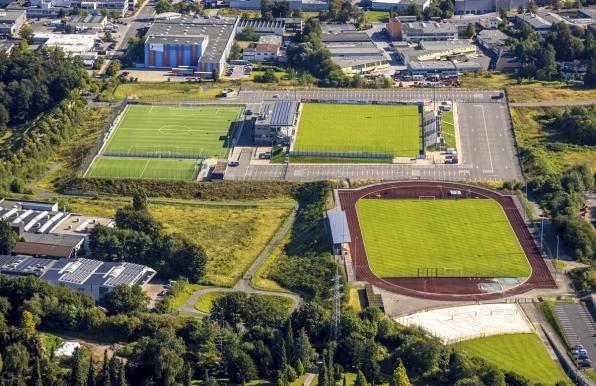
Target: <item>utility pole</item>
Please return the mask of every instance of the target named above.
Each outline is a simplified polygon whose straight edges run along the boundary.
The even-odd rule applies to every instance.
[[[332,338],[336,341],[338,336],[340,324],[341,316],[341,299],[342,295],[341,292],[342,286],[338,269],[336,266],[336,273],[333,279],[332,296],[333,303],[332,328]]]
[[[544,250],[543,247],[543,241],[544,223],[544,218],[542,218],[541,221],[541,227],[540,244],[540,248],[542,254]]]
[[[556,252],[555,269],[555,281],[557,278],[557,266],[559,258],[559,243],[560,239],[558,234],[557,236]]]

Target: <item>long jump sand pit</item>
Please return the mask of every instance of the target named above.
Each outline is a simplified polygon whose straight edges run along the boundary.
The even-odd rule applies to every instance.
[[[483,304],[444,308],[421,312],[396,319],[397,322],[403,325],[420,327],[430,334],[439,338],[446,344],[450,344],[469,339],[494,335],[533,332],[532,327],[520,307],[516,304],[504,303],[500,304]]]

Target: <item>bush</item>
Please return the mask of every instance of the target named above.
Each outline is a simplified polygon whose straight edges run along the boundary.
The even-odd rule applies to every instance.
[[[222,181],[217,183],[151,180],[104,179],[90,178],[74,178],[63,182],[59,188],[60,192],[78,191],[102,194],[110,194],[122,196],[133,196],[141,187],[149,197],[155,197],[209,200],[213,201],[232,200],[254,200],[288,198],[294,198],[301,184],[297,182],[269,182],[247,181],[238,182],[232,181]]]

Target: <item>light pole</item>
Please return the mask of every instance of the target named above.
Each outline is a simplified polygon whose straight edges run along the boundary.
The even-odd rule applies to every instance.
[[[540,245],[541,253],[543,253],[543,241],[544,223],[544,218],[542,218],[541,221],[541,230],[540,241]]]
[[[557,236],[556,252],[555,269],[555,281],[557,278],[557,267],[559,256],[559,243],[560,239],[558,234]]]

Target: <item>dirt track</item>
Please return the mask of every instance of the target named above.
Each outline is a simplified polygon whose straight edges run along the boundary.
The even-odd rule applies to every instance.
[[[491,190],[475,186],[455,183],[419,181],[407,181],[382,184],[351,190],[339,190],[339,196],[342,209],[345,210],[352,240],[350,247],[356,278],[392,292],[415,297],[439,300],[460,300],[464,301],[475,300],[490,300],[520,294],[536,288],[556,288],[556,285],[528,229],[511,196],[505,196]],[[499,292],[481,292],[478,287],[479,283],[490,281],[486,278],[399,278],[383,279],[376,276],[369,267],[355,206],[358,199],[368,196],[372,198],[417,198],[421,196],[434,196],[438,198],[447,198],[450,189],[461,190],[465,197],[494,199],[502,206],[527,257],[533,273],[525,282],[515,287]]]

